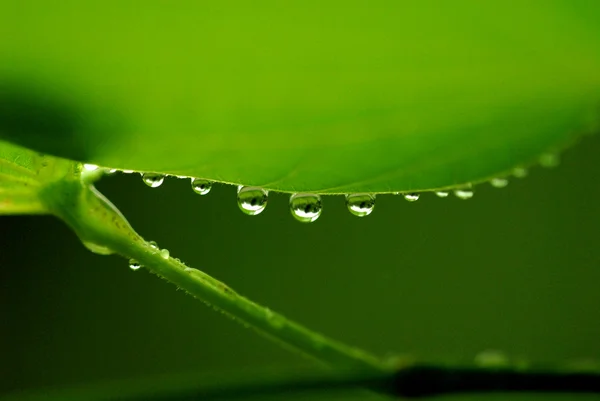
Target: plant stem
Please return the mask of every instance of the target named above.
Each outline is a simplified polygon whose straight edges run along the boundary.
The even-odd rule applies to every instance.
[[[295,348],[303,353],[335,367],[380,372],[385,370],[384,364],[377,358],[363,351],[330,339],[288,319],[283,316],[240,295],[223,283],[200,271],[189,267],[173,257],[163,258],[158,250],[142,239],[131,227],[117,209],[86,181],[78,178],[59,181],[44,190],[43,197],[50,210],[73,228],[83,242],[90,248],[108,249],[125,257],[136,260],[148,270],[169,281],[193,296],[221,311],[245,325],[249,326],[289,347]]]

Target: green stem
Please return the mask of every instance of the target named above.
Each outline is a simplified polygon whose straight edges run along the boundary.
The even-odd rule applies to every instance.
[[[42,197],[50,210],[73,228],[83,242],[91,249],[107,249],[126,257],[137,261],[150,271],[166,279],[192,295],[244,324],[249,326],[266,335],[332,366],[380,372],[385,370],[384,365],[379,359],[363,351],[330,339],[288,319],[283,316],[240,295],[223,283],[196,269],[192,269],[173,257],[163,258],[158,250],[142,239],[131,227],[117,209],[85,180],[70,178],[66,178],[49,186],[42,191]]]

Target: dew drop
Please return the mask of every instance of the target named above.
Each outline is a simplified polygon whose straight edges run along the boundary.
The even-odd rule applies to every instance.
[[[474,195],[474,190],[471,185],[456,189],[453,191],[455,196],[460,199],[464,200],[471,199]]]
[[[117,171],[117,169],[110,169],[106,168],[105,170],[104,168],[104,174],[108,175],[112,175],[116,173]]]
[[[491,185],[496,188],[503,188],[507,186],[509,182],[508,179],[500,177],[496,177],[491,179],[490,182]]]
[[[539,159],[539,164],[543,167],[548,168],[552,168],[557,167],[560,163],[560,159],[558,154],[554,153],[546,153],[548,154],[543,154]]]
[[[204,195],[208,194],[211,190],[212,186],[212,182],[204,179],[198,178],[192,178],[191,181],[191,185],[194,192],[200,195]]]
[[[149,241],[148,244],[150,247],[156,250],[160,249],[159,248],[157,242],[153,241]]]
[[[149,173],[143,173],[142,176],[143,182],[150,187],[153,188],[159,187],[163,183],[165,176],[161,174]]]
[[[125,174],[131,174],[135,171],[133,170],[122,170],[121,172]]]
[[[246,214],[252,216],[260,214],[266,208],[268,199],[268,192],[262,188],[252,187],[238,186],[237,201],[240,210]]]
[[[440,198],[445,198],[449,196],[449,192],[447,191],[435,191],[435,195]]]
[[[320,217],[322,210],[322,204],[321,197],[316,194],[304,194],[300,193],[291,195],[289,203],[291,213],[295,219],[301,222],[308,223],[313,222]]]
[[[140,263],[137,261],[133,259],[130,259],[129,262],[129,268],[134,271],[139,269],[142,267]]]
[[[403,195],[405,200],[406,200],[410,202],[414,202],[418,200],[420,196],[420,194],[418,193],[408,193]]]
[[[168,249],[161,249],[159,253],[162,258],[165,259],[169,259],[170,255],[170,253]]]
[[[371,194],[363,193],[361,194],[354,194],[346,195],[346,204],[350,213],[356,216],[361,217],[367,216],[373,212],[375,205],[375,195]]]
[[[83,168],[88,171],[96,171],[99,167],[99,166],[92,164],[83,164]]]
[[[517,167],[513,169],[512,173],[514,177],[519,178],[524,178],[528,175],[528,171],[526,168],[522,167]]]

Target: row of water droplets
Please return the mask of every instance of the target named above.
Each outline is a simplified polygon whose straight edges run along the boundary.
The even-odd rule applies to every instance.
[[[148,243],[152,249],[160,255],[163,259],[168,260],[170,257],[170,251],[167,249],[160,249],[155,241],[149,241]],[[130,259],[129,261],[129,265],[130,269],[135,271],[141,269],[139,268],[143,267],[138,261],[134,259]]]
[[[308,223],[316,221],[321,215],[323,207],[320,195],[307,193],[295,193],[290,196],[289,203],[290,212],[295,219],[301,222]],[[250,216],[258,215],[264,211],[268,202],[268,191],[260,187],[248,186],[237,186],[237,202],[241,211]],[[375,208],[376,195],[368,193],[355,193],[345,195],[346,206],[351,214],[360,217],[369,216]],[[433,191],[438,198],[446,198],[452,193],[459,199],[467,200],[474,196],[474,187],[470,183],[450,190],[443,190]],[[199,195],[206,195],[211,191],[213,182],[205,179],[182,176],[177,176],[177,178],[191,179],[192,190]],[[149,187],[154,188],[161,186],[167,175],[147,172],[141,174],[143,182]],[[557,154],[544,154],[538,161],[544,167],[554,167],[558,165],[559,161]],[[506,187],[509,181],[507,176],[493,178],[489,181],[492,186],[498,188]],[[528,170],[523,167],[518,167],[512,170],[512,177],[523,178],[528,175]],[[419,200],[421,193],[394,193],[403,196],[406,201],[413,202]],[[100,167],[89,164],[84,164],[84,169],[92,172]],[[105,174],[113,174],[119,170],[113,169],[104,169]],[[133,170],[122,170],[123,173],[133,173]]]

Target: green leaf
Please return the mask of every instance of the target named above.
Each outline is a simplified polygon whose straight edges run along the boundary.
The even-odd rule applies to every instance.
[[[237,0],[218,2],[190,2],[174,5],[155,0],[147,1],[142,6],[110,1],[95,5],[78,2],[46,2],[38,0],[26,7],[17,1],[0,5],[0,138],[55,155],[110,167],[185,175],[285,191],[306,191],[326,193],[412,191],[448,187],[508,173],[513,167],[534,163],[543,152],[559,150],[580,134],[597,129],[600,110],[600,2],[561,0],[546,2],[466,1],[440,2],[374,1],[315,2],[309,1],[247,3]]]
[[[4,143],[0,143],[0,214],[29,214],[48,213],[49,211],[41,198],[41,194],[45,186],[61,177],[72,162],[42,155],[27,149]]]

